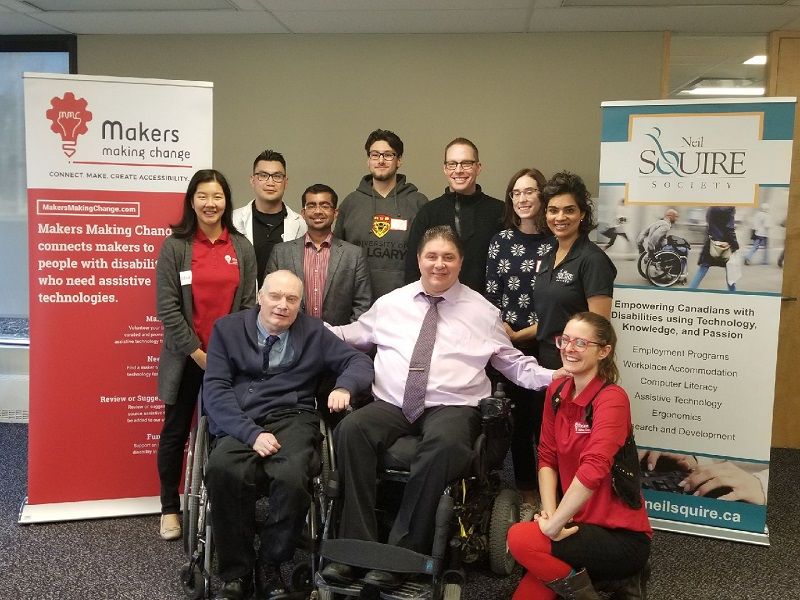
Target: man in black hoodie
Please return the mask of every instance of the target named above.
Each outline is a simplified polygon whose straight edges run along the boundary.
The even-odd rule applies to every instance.
[[[476,180],[481,170],[478,151],[474,143],[465,138],[457,138],[447,145],[445,152],[444,171],[449,183],[443,195],[429,202],[419,210],[411,226],[408,238],[408,245],[411,250],[406,257],[405,282],[409,283],[418,279],[420,275],[416,258],[417,246],[426,230],[435,226],[450,225],[458,232],[463,242],[465,251],[459,281],[482,295],[485,291],[486,265],[489,244],[493,236],[502,229],[503,202],[483,193]]]
[[[339,206],[339,213],[334,230],[334,236],[363,248],[370,274],[374,299],[404,285],[404,274],[409,228],[417,212],[428,200],[414,185],[406,182],[405,176],[397,173],[403,161],[403,141],[392,131],[377,129],[370,134],[366,142],[367,164],[370,174],[364,176],[355,191],[348,195]],[[416,247],[409,253],[416,260]]]

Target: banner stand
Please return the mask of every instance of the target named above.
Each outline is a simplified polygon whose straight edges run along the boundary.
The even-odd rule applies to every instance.
[[[157,394],[157,372],[164,330],[156,309],[155,268],[163,240],[171,234],[170,225],[180,220],[187,188],[194,172],[212,166],[213,83],[40,73],[24,73],[27,174],[30,312],[30,407],[28,449],[28,491],[18,519],[22,524],[160,513],[157,455],[165,408]]]
[[[80,520],[96,519],[157,514],[161,512],[160,497],[149,497],[73,502],[62,502],[30,505],[26,496],[20,509],[18,523],[22,525]]]
[[[649,521],[653,529],[696,536],[720,539],[730,541],[748,543],[756,545],[769,546],[769,531],[767,526],[764,527],[764,534],[760,533],[748,531],[729,529],[686,522],[676,521],[650,517]]]

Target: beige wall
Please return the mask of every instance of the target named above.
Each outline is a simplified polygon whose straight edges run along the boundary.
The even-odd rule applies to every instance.
[[[78,43],[78,73],[89,74],[214,81],[214,165],[230,179],[237,207],[251,199],[248,179],[253,159],[264,147],[282,151],[287,158],[290,179],[286,202],[298,209],[300,192],[315,182],[328,183],[344,198],[367,171],[363,144],[369,132],[377,127],[395,130],[406,144],[404,174],[431,198],[441,194],[446,183],[441,168],[444,146],[457,135],[471,138],[480,149],[483,171],[479,179],[486,193],[500,197],[511,174],[525,166],[538,166],[547,176],[565,168],[584,176],[591,191],[597,194],[602,100],[658,99],[661,79],[662,33],[579,34],[437,35],[391,35],[80,36]]]

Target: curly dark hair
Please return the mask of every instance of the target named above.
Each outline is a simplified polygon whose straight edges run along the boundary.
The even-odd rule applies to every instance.
[[[549,231],[546,221],[547,208],[550,200],[557,196],[568,194],[573,197],[580,211],[584,215],[579,226],[579,234],[586,235],[597,227],[594,211],[594,205],[591,199],[591,195],[581,177],[567,171],[562,171],[552,176],[543,189],[541,198],[542,208],[539,214],[539,231]]]

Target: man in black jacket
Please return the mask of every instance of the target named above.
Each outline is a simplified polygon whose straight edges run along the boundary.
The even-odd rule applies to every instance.
[[[483,193],[476,180],[481,171],[478,150],[474,143],[465,138],[457,138],[447,145],[445,152],[444,173],[449,181],[444,194],[420,208],[411,226],[408,241],[409,250],[406,255],[406,284],[419,279],[420,275],[417,263],[417,247],[426,230],[434,226],[451,225],[459,235],[464,246],[463,264],[459,280],[480,294],[485,292],[486,263],[489,244],[493,236],[502,229],[503,202]]]

